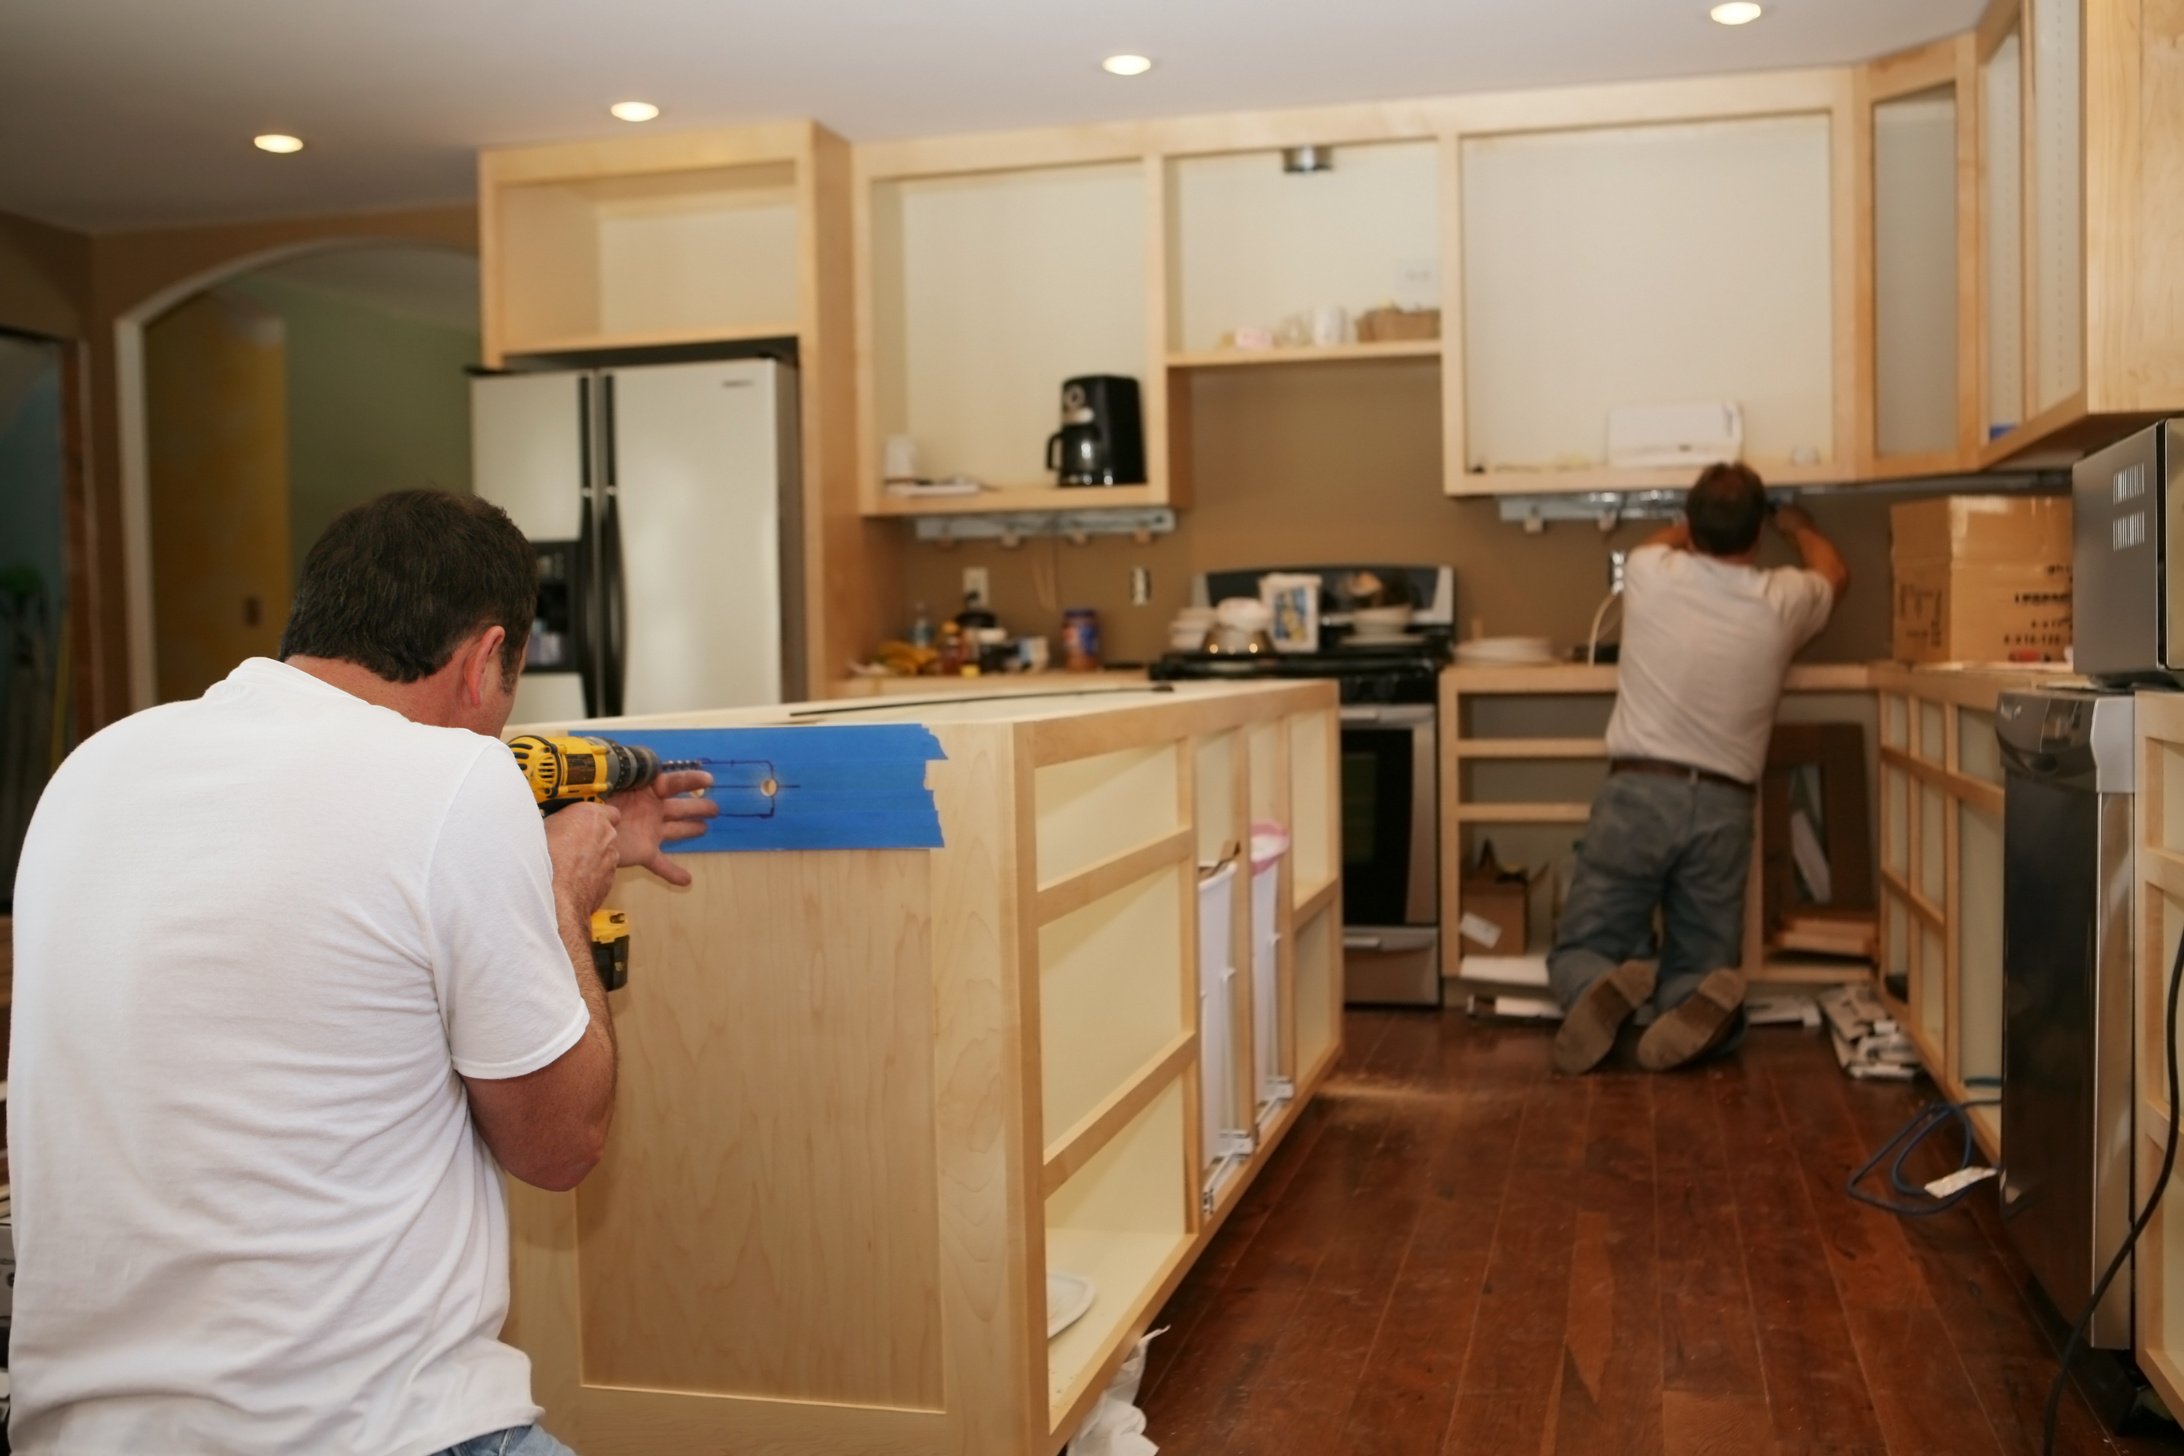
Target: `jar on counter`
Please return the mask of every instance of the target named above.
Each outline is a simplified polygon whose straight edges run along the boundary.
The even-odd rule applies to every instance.
[[[1097,613],[1093,608],[1079,607],[1065,610],[1062,629],[1063,665],[1066,670],[1082,672],[1099,670],[1100,662],[1100,634]]]

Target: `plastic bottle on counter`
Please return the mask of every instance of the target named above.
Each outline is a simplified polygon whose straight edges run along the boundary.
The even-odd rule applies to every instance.
[[[915,604],[913,620],[909,628],[908,641],[913,647],[932,648],[935,642],[935,629],[923,601]]]
[[[1062,629],[1064,668],[1069,671],[1080,672],[1098,671],[1100,664],[1100,630],[1096,610],[1088,607],[1074,607],[1065,610]]]

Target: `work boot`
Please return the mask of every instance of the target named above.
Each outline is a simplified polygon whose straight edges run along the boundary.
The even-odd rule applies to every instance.
[[[1635,1010],[1653,995],[1656,969],[1646,962],[1628,961],[1596,979],[1567,1011],[1553,1043],[1553,1066],[1560,1075],[1578,1075],[1594,1069],[1613,1047],[1618,1031]]]
[[[1666,1071],[1689,1064],[1723,1044],[1734,1029],[1745,998],[1747,984],[1742,971],[1723,969],[1709,973],[1689,998],[1654,1021],[1640,1041],[1637,1055],[1641,1066],[1650,1071]]]

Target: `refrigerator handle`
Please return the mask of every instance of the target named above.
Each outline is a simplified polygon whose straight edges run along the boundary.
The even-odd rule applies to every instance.
[[[603,372],[600,377],[602,396],[600,416],[603,439],[602,457],[604,472],[603,486],[610,494],[618,485],[618,453],[616,431],[615,376],[610,372]]]
[[[578,378],[580,493],[579,532],[572,572],[573,608],[571,619],[574,663],[582,690],[584,714],[588,717],[601,714],[596,595],[598,584],[597,538],[594,527],[594,481],[592,427],[592,379],[587,375]]]
[[[600,554],[601,581],[600,606],[604,622],[602,660],[603,712],[608,716],[619,716],[624,712],[625,678],[626,593],[620,534],[618,492],[610,486],[604,493]]]

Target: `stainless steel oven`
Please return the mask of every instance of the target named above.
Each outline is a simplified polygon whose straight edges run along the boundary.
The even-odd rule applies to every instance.
[[[1340,758],[1343,864],[1343,906],[1346,1000],[1352,1003],[1430,1005],[1440,1004],[1436,739],[1436,709],[1430,704],[1345,705],[1341,710]]]

